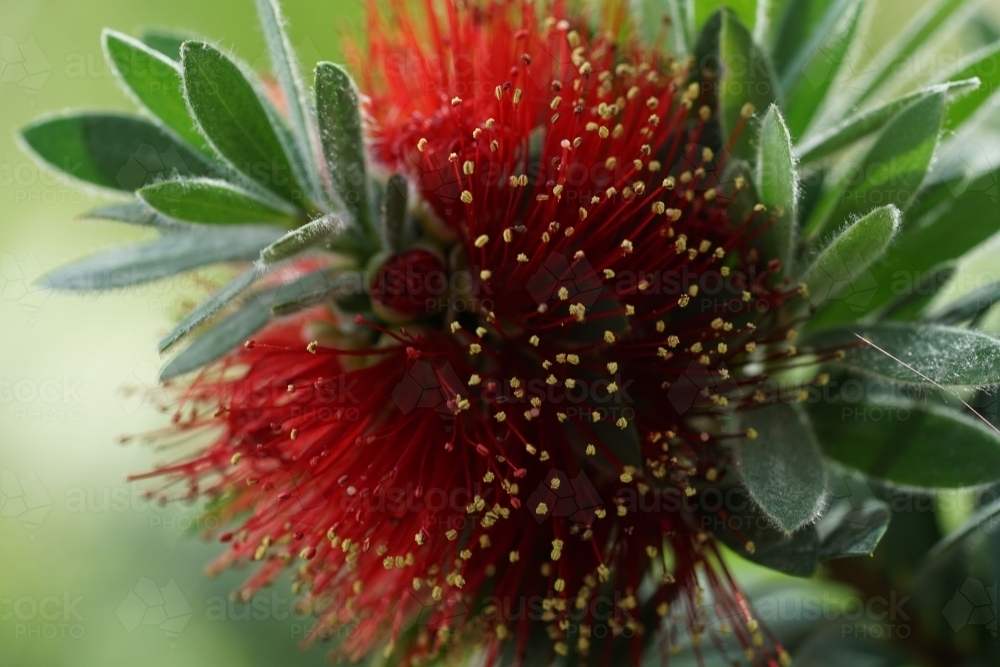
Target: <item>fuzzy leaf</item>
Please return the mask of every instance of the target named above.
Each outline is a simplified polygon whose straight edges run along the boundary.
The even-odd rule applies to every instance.
[[[265,326],[271,318],[270,310],[262,307],[258,300],[252,299],[249,302],[202,334],[162,369],[160,376],[160,380],[166,380],[196,369],[220,357],[242,344],[251,336]]]
[[[725,507],[725,518],[702,508],[701,524],[703,528],[710,528],[713,534],[736,554],[757,564],[797,577],[810,577],[815,571],[818,563],[819,541],[815,526],[806,526],[789,536],[773,526],[773,520],[762,512],[753,500],[744,496],[746,488],[724,489]]]
[[[1000,219],[997,215],[997,204],[990,198],[989,187],[995,187],[1000,174],[998,170],[978,179],[956,198],[953,184],[944,184],[925,194],[922,201],[907,215],[913,221],[905,227],[879,263],[869,268],[868,273],[856,280],[853,295],[828,302],[810,322],[810,326],[817,328],[855,319],[884,305],[900,294],[910,291],[941,263],[958,258],[1000,230]],[[964,224],[956,225],[954,220],[961,220]]]
[[[849,289],[847,298],[851,298],[864,286],[861,282],[866,276],[867,269],[882,256],[899,228],[901,216],[899,211],[893,205],[875,210],[849,225],[822,250],[810,268],[806,270],[801,281],[807,286],[811,303],[816,306]]]
[[[259,17],[275,76],[285,99],[293,130],[298,143],[305,155],[311,156],[315,133],[300,74],[298,59],[285,30],[285,21],[278,3],[274,0],[255,0]],[[313,164],[313,160],[308,160],[307,164]]]
[[[176,62],[138,41],[121,33],[106,29],[103,34],[103,41],[106,57],[121,82],[134,98],[181,138],[207,154],[212,155],[210,147],[197,129],[188,109],[183,92],[183,84],[179,66]]]
[[[738,475],[761,510],[787,535],[816,520],[823,508],[825,500],[825,467],[820,450],[806,415],[797,405],[784,403],[750,411],[743,417],[743,426],[756,430],[758,437],[742,439],[737,449],[737,465]]]
[[[899,323],[883,323],[824,331],[808,339],[808,344],[818,349],[842,348],[847,356],[836,363],[859,373],[906,385],[929,385],[933,383],[946,386],[971,388],[1000,385],[1000,340],[988,335],[974,331],[931,324]]]
[[[213,147],[237,170],[254,182],[281,196],[284,200],[302,205],[308,197],[289,158],[289,154],[276,128],[282,122],[270,113],[253,85],[244,75],[239,66],[215,48],[201,42],[186,42],[182,49],[182,66],[185,94],[190,108],[202,131]]]
[[[780,81],[786,100],[787,123],[793,136],[802,136],[810,124],[826,97],[848,55],[848,51],[857,33],[863,11],[863,2],[859,0],[840,0],[829,11],[834,12],[828,32],[816,34],[790,64]]]
[[[796,156],[804,163],[811,163],[827,157],[880,130],[901,111],[916,102],[938,93],[945,93],[951,100],[975,89],[979,85],[975,78],[931,86],[873,108],[850,117],[830,129],[807,137],[795,147]]]
[[[760,149],[757,162],[756,183],[760,200],[778,219],[764,231],[765,243],[770,252],[768,256],[780,259],[786,272],[791,269],[792,253],[796,239],[798,185],[790,136],[777,107],[772,105],[765,116],[760,131]]]
[[[294,299],[297,295],[309,292],[328,279],[326,271],[322,270],[304,275],[281,286],[264,290],[252,296],[236,311],[200,335],[186,348],[166,365],[161,372],[162,381],[196,369],[222,356],[242,344],[251,336],[265,326],[272,318],[271,306],[277,301]]]
[[[140,200],[109,204],[89,211],[81,216],[84,219],[92,219],[111,220],[135,225],[166,229],[190,229],[190,225],[167,217],[151,209]]]
[[[1000,436],[980,422],[943,406],[901,401],[867,401],[851,403],[842,400],[836,403],[815,403],[809,411],[826,455],[842,464],[870,476],[898,485],[931,489],[967,488],[1000,480]]]
[[[342,232],[346,226],[340,218],[331,213],[296,229],[286,234],[281,238],[262,250],[260,260],[262,266],[267,267],[294,257],[313,246],[317,245]]]
[[[835,527],[821,539],[819,555],[820,560],[828,560],[871,555],[887,530],[891,517],[891,512],[887,503],[873,498],[861,503],[859,507],[855,507],[851,502],[844,502],[837,505],[823,517],[823,521],[835,523]]]
[[[370,217],[364,146],[357,87],[347,71],[340,66],[325,61],[317,65],[315,72],[315,93],[320,137],[333,190],[332,195],[342,204],[352,217],[373,239],[377,238]]]
[[[978,111],[1000,91],[1000,43],[995,43],[972,54],[957,65],[953,72],[942,78],[947,81],[957,81],[978,78],[981,85],[976,89],[954,101],[948,107],[942,127],[947,131],[955,130]]]
[[[901,111],[888,125],[868,152],[835,187],[830,188],[807,224],[806,234],[814,236],[831,223],[837,224],[868,211],[874,206],[889,204],[905,209],[915,197],[923,182],[937,145],[944,105],[944,93],[940,92],[920,99]]]
[[[750,554],[744,549],[736,551],[739,555],[755,563],[792,576],[808,578],[814,574],[819,556],[819,547],[818,538],[814,527],[808,526],[790,536],[782,536],[780,532],[772,529],[766,529],[758,526],[746,531],[746,535],[754,544],[755,553]]]
[[[79,291],[113,289],[145,283],[211,264],[234,261],[255,260],[262,248],[274,240],[279,234],[276,230],[263,227],[242,227],[222,230],[175,231],[166,233],[152,242],[116,248],[87,258],[46,275],[41,281],[41,285],[55,289]]]
[[[254,267],[237,276],[202,302],[193,310],[159,342],[158,348],[161,353],[167,350],[186,336],[197,327],[206,322],[225,306],[250,287],[259,275],[259,271]]]
[[[210,168],[203,158],[186,145],[150,122],[139,118],[113,113],[75,113],[36,121],[22,130],[22,138],[32,152],[52,167],[76,179],[102,187],[131,192],[142,186],[165,178],[207,175]]]
[[[351,272],[326,274],[324,281],[296,293],[282,295],[275,298],[271,306],[271,312],[275,315],[279,316],[291,314],[316,305],[323,302],[335,301],[339,307],[343,307],[342,300],[361,300],[358,308],[349,307],[346,312],[361,312],[365,310],[370,310],[370,302],[367,297],[363,273],[351,271]],[[353,306],[349,302],[346,306]]]
[[[732,148],[733,155],[746,159],[752,159],[757,154],[757,126],[752,120],[743,116],[744,110],[751,107],[757,113],[762,113],[779,99],[779,89],[768,57],[753,41],[751,34],[732,12],[724,9],[719,11],[719,57],[722,68],[719,80],[720,117],[724,142],[729,142],[739,127],[739,136]]]
[[[137,194],[149,206],[167,216],[190,222],[218,225],[257,223],[288,226],[296,223],[296,212],[294,208],[279,202],[266,202],[247,191],[223,181],[204,179],[189,179],[160,182],[140,189]]]

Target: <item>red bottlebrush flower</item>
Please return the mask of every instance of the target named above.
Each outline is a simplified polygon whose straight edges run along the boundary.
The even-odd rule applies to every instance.
[[[715,112],[699,85],[688,85],[684,64],[618,39],[625,6],[610,4],[607,32],[595,34],[560,1],[544,9],[511,0],[464,4],[445,1],[416,20],[396,5],[391,26],[372,14],[365,90],[372,160],[409,178],[420,199],[417,215],[426,233],[441,242],[445,264],[429,251],[412,248],[390,258],[371,281],[373,303],[417,322],[401,332],[359,317],[355,333],[339,333],[318,309],[276,325],[198,376],[188,388],[175,428],[188,434],[211,433],[212,443],[198,455],[154,474],[178,476],[217,498],[221,518],[240,522],[219,565],[256,559],[262,566],[243,588],[248,596],[290,567],[319,614],[315,638],[344,623],[354,628],[336,650],[353,659],[378,649],[408,665],[477,646],[486,664],[571,654],[639,664],[646,636],[662,631],[662,655],[688,642],[696,652],[704,639],[753,663],[777,664],[788,657],[759,624],[722,563],[712,535],[686,503],[656,504],[665,497],[687,498],[725,473],[729,462],[726,441],[755,434],[728,432],[722,416],[751,405],[758,378],[743,372],[756,345],[791,340],[790,304],[798,291],[771,278],[780,265],[757,252],[753,242],[770,221],[763,209],[737,216],[729,208],[743,183],[722,178],[728,138],[713,137]],[[433,272],[448,273],[447,304],[428,310],[417,283]],[[705,607],[729,626],[709,628]],[[796,355],[789,343],[778,355]]]

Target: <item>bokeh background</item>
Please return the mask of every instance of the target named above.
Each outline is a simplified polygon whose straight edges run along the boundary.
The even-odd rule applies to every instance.
[[[143,486],[126,483],[127,474],[149,469],[161,454],[140,444],[120,445],[119,436],[163,427],[155,380],[161,363],[154,345],[181,313],[206,294],[206,275],[175,279],[100,297],[54,294],[34,286],[35,279],[72,259],[122,242],[142,240],[149,232],[110,223],[80,222],[75,216],[107,201],[105,195],[56,178],[36,164],[17,147],[14,131],[39,115],[71,107],[131,109],[100,52],[100,31],[105,26],[132,33],[149,26],[173,26],[210,37],[263,70],[268,59],[251,0],[98,0],[0,0],[0,304],[0,665],[107,666],[131,665],[200,667],[325,664],[323,644],[302,651],[298,646],[311,621],[295,612],[294,597],[286,584],[264,591],[248,605],[228,600],[244,573],[232,572],[212,580],[201,571],[219,548],[197,537],[205,526],[196,503],[160,507],[143,499]],[[363,5],[357,0],[286,0],[291,38],[308,68],[318,59],[338,60],[342,34],[360,30]],[[863,50],[871,53],[923,5],[925,0],[873,0],[874,21]],[[851,592],[824,584],[787,581],[777,590],[794,598],[806,586],[817,596],[849,596]],[[979,46],[972,27],[957,33],[947,48],[958,56]],[[994,243],[968,271],[1000,271],[1000,256]],[[754,586],[774,577],[741,565]],[[987,5],[1000,25],[1000,0]]]

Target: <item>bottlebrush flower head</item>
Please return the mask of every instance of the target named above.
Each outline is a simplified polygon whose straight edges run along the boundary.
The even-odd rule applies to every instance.
[[[707,146],[714,103],[681,62],[616,36],[618,24],[596,33],[559,3],[542,16],[533,5],[502,1],[469,6],[445,3],[415,19],[401,8],[388,25],[372,13],[365,104],[373,163],[408,177],[420,206],[416,216],[450,263],[419,247],[393,254],[374,274],[372,301],[414,323],[396,331],[358,315],[355,326],[377,344],[358,348],[336,333],[309,340],[303,329],[317,322],[315,312],[271,329],[199,376],[186,391],[181,430],[223,426],[222,434],[200,456],[156,472],[211,484],[200,490],[226,498],[226,518],[249,512],[222,561],[257,560],[264,564],[244,590],[247,595],[294,565],[296,582],[322,610],[314,634],[340,622],[358,625],[338,650],[355,659],[380,646],[409,665],[478,645],[492,664],[507,650],[521,660],[528,650],[591,656],[595,633],[630,662],[640,661],[646,635],[666,630],[664,649],[723,636],[705,617],[708,607],[728,620],[734,643],[747,660],[774,662],[785,654],[768,640],[719,558],[714,539],[691,510],[642,511],[660,496],[685,498],[730,467],[726,444],[749,433],[729,429],[716,415],[751,405],[742,370],[755,346],[771,345],[772,355],[792,358],[790,304],[803,301],[799,288],[775,280],[781,264],[760,253],[753,241],[773,220],[763,206],[735,215],[729,205],[746,181],[720,178],[727,156]],[[450,291],[442,313],[435,281]]]
[[[574,3],[492,0],[370,7],[359,91],[345,70],[324,62],[316,69],[316,107],[307,103],[273,3],[258,4],[277,60],[271,93],[222,53],[189,41],[166,66],[205,139],[187,150],[186,172],[142,186],[137,203],[114,213],[196,236],[207,226],[260,220],[294,228],[285,235],[211,236],[220,248],[208,261],[258,260],[192,313],[161,345],[164,350],[235,302],[239,307],[171,362],[168,377],[209,364],[178,387],[179,403],[168,436],[190,451],[147,475],[214,499],[213,512],[233,528],[220,537],[228,545],[213,569],[254,560],[260,564],[239,593],[247,599],[287,571],[318,620],[309,638],[336,638],[336,655],[356,661],[378,651],[394,664],[423,664],[475,655],[487,665],[573,659],[601,665],[692,651],[699,662],[708,643],[729,660],[786,665],[790,657],[759,619],[727,568],[719,543],[772,567],[808,575],[820,557],[841,557],[855,543],[871,544],[871,530],[825,547],[814,526],[828,503],[825,464],[802,401],[831,380],[822,363],[879,364],[907,341],[899,329],[825,333],[801,345],[799,331],[814,312],[881,256],[901,226],[895,204],[855,214],[829,199],[812,229],[802,225],[795,157],[773,80],[736,89],[727,48],[760,56],[747,31],[727,10],[714,15],[692,52],[663,52],[638,40],[622,2],[603,3],[595,20]],[[239,127],[261,124],[250,149],[207,93],[222,89],[246,108]],[[837,215],[851,222],[825,249],[810,251],[812,234]],[[711,502],[711,494],[736,490],[748,497],[741,505]],[[146,48],[118,37],[107,43],[151,57]],[[280,155],[261,173],[256,146]]]

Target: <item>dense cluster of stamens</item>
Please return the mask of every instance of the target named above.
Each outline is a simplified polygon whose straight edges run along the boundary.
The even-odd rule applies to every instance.
[[[726,138],[718,138],[711,99],[688,76],[686,64],[620,41],[621,6],[610,2],[606,33],[592,34],[560,2],[541,10],[529,3],[491,0],[469,5],[444,2],[417,20],[396,6],[391,29],[372,12],[366,88],[372,156],[376,163],[406,176],[420,197],[414,215],[441,250],[449,292],[402,328],[358,317],[351,327],[319,309],[282,322],[201,374],[187,389],[173,429],[184,436],[213,439],[194,456],[154,473],[191,480],[192,490],[217,496],[221,518],[242,521],[219,565],[254,560],[262,564],[241,592],[247,597],[288,569],[318,616],[314,637],[338,636],[341,654],[355,659],[378,647],[403,664],[420,664],[477,646],[488,664],[527,655],[590,655],[638,664],[649,641],[664,658],[688,645],[698,656],[706,638],[729,658],[775,665],[788,657],[756,619],[723,563],[696,503],[663,504],[666,497],[689,498],[726,476],[732,439],[757,436],[726,417],[805,389],[803,384],[774,393],[760,369],[765,362],[797,363],[795,307],[803,291],[778,279],[780,264],[760,255],[754,241],[772,220],[761,205],[737,216],[730,205],[746,185],[740,176],[726,177]],[[410,309],[420,301],[420,282],[405,281]]]

